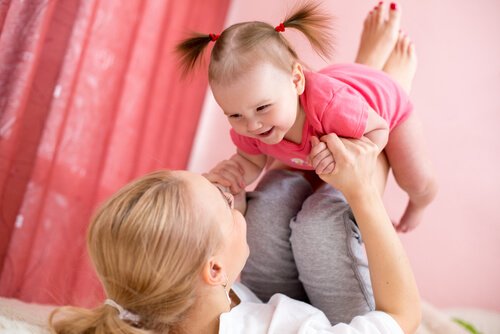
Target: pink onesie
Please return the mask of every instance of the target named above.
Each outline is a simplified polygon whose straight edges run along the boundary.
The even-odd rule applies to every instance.
[[[310,138],[316,136],[320,137],[325,134],[334,133],[342,137],[359,138],[365,133],[369,106],[386,120],[391,130],[406,119],[410,114],[413,108],[408,96],[400,86],[384,72],[376,70],[364,65],[355,64],[338,64],[332,65],[318,72],[305,72],[306,81],[305,90],[300,97],[300,103],[306,114],[301,143],[297,144],[284,139],[280,143],[273,145],[268,145],[257,139],[239,135],[231,128],[230,135],[235,145],[244,152],[252,155],[263,154],[271,156],[294,168],[313,170],[312,166],[308,164],[307,159],[311,149]]]

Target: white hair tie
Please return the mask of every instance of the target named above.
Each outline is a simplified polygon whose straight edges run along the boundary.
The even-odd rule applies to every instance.
[[[108,305],[115,308],[119,313],[118,317],[122,320],[127,320],[137,325],[140,321],[140,317],[136,314],[132,313],[125,309],[120,305],[113,300],[111,299],[106,299],[104,302],[105,305]]]

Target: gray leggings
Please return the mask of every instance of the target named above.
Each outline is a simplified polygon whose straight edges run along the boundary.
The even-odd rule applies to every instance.
[[[313,193],[310,185],[300,173],[283,170],[271,170],[264,176],[255,190],[247,195],[248,202],[246,215],[248,239],[251,254],[241,275],[241,281],[265,302],[275,293],[282,293],[292,298],[307,302],[322,310],[333,324],[340,322],[349,322],[354,316],[362,314],[374,309],[374,303],[367,262],[359,229],[355,223],[350,208],[340,192],[325,184]]]

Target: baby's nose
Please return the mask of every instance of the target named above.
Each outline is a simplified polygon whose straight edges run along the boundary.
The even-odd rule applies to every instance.
[[[248,131],[252,132],[257,130],[261,128],[262,127],[262,123],[256,120],[248,120],[247,123],[247,127]]]

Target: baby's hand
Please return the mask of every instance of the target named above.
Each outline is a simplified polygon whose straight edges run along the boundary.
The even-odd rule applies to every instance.
[[[312,147],[309,157],[311,164],[315,170],[318,175],[329,174],[333,172],[335,168],[335,161],[333,156],[327,146],[324,142],[320,142],[317,137],[313,136],[311,139]]]
[[[235,161],[230,159],[228,160],[224,160],[220,162],[213,168],[207,173],[203,174],[203,176],[213,183],[219,184],[229,189],[232,194],[235,195],[242,191],[245,187],[245,183],[243,178],[244,172],[243,168]]]

